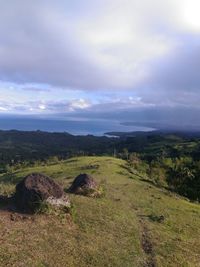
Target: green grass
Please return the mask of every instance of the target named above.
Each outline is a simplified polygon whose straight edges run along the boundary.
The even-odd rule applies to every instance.
[[[79,266],[83,267],[87,266],[140,267],[145,265],[149,258],[159,266],[200,266],[200,206],[167,191],[153,186],[130,173],[125,161],[108,157],[81,157],[46,166],[21,169],[11,175],[0,175],[0,194],[11,194],[17,182],[26,175],[32,172],[41,172],[52,177],[67,189],[75,176],[83,172],[93,175],[103,186],[106,194],[101,198],[92,198],[69,194],[73,205],[73,210],[71,218],[68,213],[61,216],[51,215],[36,215],[14,221],[10,221],[10,213],[3,210],[0,211],[0,266],[47,266],[51,267],[58,266]],[[142,245],[142,238],[150,240],[152,247],[151,255],[146,254]],[[158,218],[164,215],[164,221],[152,220],[152,218]]]

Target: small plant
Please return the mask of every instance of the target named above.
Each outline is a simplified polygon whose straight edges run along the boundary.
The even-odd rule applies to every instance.
[[[77,212],[76,208],[72,203],[70,208],[68,208],[68,211],[72,218],[73,222],[76,222],[77,218]]]
[[[88,164],[90,165],[86,165],[79,168],[82,170],[95,170],[99,169],[100,165],[99,167],[99,164]]]
[[[68,213],[72,214],[71,213],[73,209],[73,206],[60,206],[60,207],[53,205],[47,201],[40,201],[36,203],[35,213],[40,214],[47,214],[56,215],[60,215]]]
[[[148,217],[151,221],[160,223],[164,222],[165,218],[164,215],[156,215],[152,214],[148,216]]]
[[[101,185],[100,185],[96,188],[88,188],[86,187],[80,188],[78,193],[85,196],[97,198],[103,197],[105,194],[105,190],[103,186]]]
[[[34,203],[35,205],[35,213],[40,214],[47,214],[51,213],[51,206],[45,201],[41,201],[43,200],[36,202],[38,203]]]
[[[100,185],[97,189],[98,195],[97,193],[97,197],[104,197],[106,193],[106,190],[104,186],[102,185]]]

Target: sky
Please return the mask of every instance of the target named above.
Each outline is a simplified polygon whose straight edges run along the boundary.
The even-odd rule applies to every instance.
[[[0,0],[1,7],[0,12],[0,115],[32,115],[40,117],[53,117],[65,119],[117,119],[123,121],[159,121],[163,123],[188,124],[200,124],[198,120],[200,113],[200,19],[199,13],[200,7],[200,0],[98,0],[60,0],[56,1],[50,0],[36,1],[26,0]]]

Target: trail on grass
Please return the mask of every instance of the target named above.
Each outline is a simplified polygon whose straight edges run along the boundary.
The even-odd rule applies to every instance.
[[[141,244],[142,248],[145,253],[147,257],[147,260],[144,266],[145,267],[156,267],[155,254],[154,256],[153,246],[149,233],[149,231],[143,219],[139,219],[139,221],[141,232]]]
[[[145,262],[143,267],[155,267],[157,266],[155,256],[153,244],[150,237],[149,230],[147,226],[143,217],[143,216],[139,215],[138,208],[136,208],[133,204],[132,207],[134,210],[138,219],[138,222],[141,239],[141,246],[146,256],[146,262]]]

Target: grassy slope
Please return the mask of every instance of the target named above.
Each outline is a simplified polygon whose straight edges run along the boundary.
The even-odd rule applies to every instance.
[[[156,262],[156,266],[200,266],[200,206],[178,197],[141,180],[128,172],[125,161],[106,157],[83,157],[68,160],[56,165],[28,168],[15,173],[13,177],[0,177],[0,193],[13,190],[15,183],[25,175],[34,171],[46,173],[54,178],[67,188],[74,177],[81,172],[91,173],[99,181],[103,182],[106,190],[106,196],[100,199],[93,199],[82,196],[69,195],[75,206],[76,213],[72,222],[68,217],[51,215],[36,215],[30,219],[10,221],[11,212],[0,210],[0,266],[79,266],[115,266],[132,267],[143,266],[148,261],[150,265]],[[164,215],[165,219],[163,224],[149,219],[150,215],[157,216]],[[99,164],[99,169],[89,169],[90,164]]]

